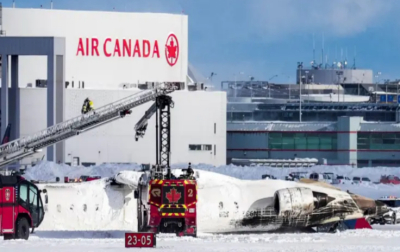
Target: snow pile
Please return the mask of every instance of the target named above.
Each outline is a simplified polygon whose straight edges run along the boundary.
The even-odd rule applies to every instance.
[[[387,167],[365,168],[354,168],[350,166],[332,166],[322,165],[309,168],[274,168],[262,166],[258,166],[254,167],[229,165],[215,167],[211,165],[203,164],[191,165],[196,170],[213,172],[244,180],[260,180],[263,174],[268,174],[273,175],[279,179],[282,179],[291,172],[317,172],[321,173],[326,172],[332,172],[336,174],[350,177],[351,179],[355,176],[363,177],[367,177],[376,182],[380,180],[381,175],[395,175],[400,176],[400,167],[396,168]],[[65,176],[72,178],[77,178],[83,175],[88,175],[106,177],[114,177],[117,173],[125,174],[119,179],[128,179],[119,182],[133,186],[140,177],[140,173],[133,173],[125,171],[137,171],[141,168],[139,164],[103,164],[98,166],[86,167],[72,167],[65,165],[61,165],[50,162],[42,162],[33,167],[28,168],[24,177],[37,180],[55,181],[56,176],[62,178]],[[367,197],[376,198],[387,195],[392,195],[400,197],[400,191],[396,185],[387,185],[381,184],[377,185],[370,183],[371,184],[351,185],[336,185],[341,189],[350,191]],[[176,172],[180,173],[180,169],[187,167],[187,164],[176,164],[171,167],[177,170]]]
[[[357,184],[353,185],[349,184],[334,185],[344,191],[349,191],[352,193],[358,194],[364,196],[374,199],[378,199],[383,196],[391,196],[400,197],[400,187],[399,185],[387,184],[378,184],[368,183],[365,183],[361,184]]]
[[[29,180],[34,180],[55,181],[58,176],[62,182],[63,181],[62,177],[77,178],[84,175],[89,176],[114,177],[119,171],[134,170],[139,170],[141,165],[135,164],[104,164],[97,166],[86,167],[82,166],[78,166],[74,167],[62,164],[58,164],[51,162],[43,161],[32,167],[27,168],[26,172],[24,175],[25,178]]]
[[[280,179],[284,179],[286,175],[292,172],[306,172],[310,173],[314,172],[321,173],[327,172],[331,172],[337,175],[341,175],[349,177],[351,179],[355,176],[364,177],[368,177],[374,182],[379,182],[381,175],[393,175],[400,176],[400,167],[396,168],[388,167],[360,168],[354,168],[351,166],[335,166],[321,165],[315,166],[308,168],[304,167],[296,168],[275,168],[264,166],[257,166],[253,167],[247,166],[243,166],[228,165],[224,166],[216,167],[209,165],[195,165],[194,167],[198,169],[210,171],[242,179],[256,180],[261,179],[262,174],[269,174],[274,176]]]

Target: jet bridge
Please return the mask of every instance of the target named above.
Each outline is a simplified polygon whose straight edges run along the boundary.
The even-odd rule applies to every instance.
[[[171,84],[167,83],[161,85],[155,89],[142,91],[122,99],[99,108],[88,113],[68,120],[50,127],[35,134],[17,139],[0,146],[0,169],[6,165],[9,164],[40,151],[42,148],[47,147],[85,132],[124,117],[125,115],[130,113],[130,109],[134,108],[150,101],[155,100],[159,97],[175,91],[177,87]]]

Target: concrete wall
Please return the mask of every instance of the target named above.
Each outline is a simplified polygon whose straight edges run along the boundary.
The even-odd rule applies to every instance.
[[[105,12],[44,9],[35,9],[3,8],[2,19],[2,28],[8,36],[51,36],[66,37],[66,68],[65,79],[70,82],[74,81],[77,88],[79,81],[85,81],[85,88],[116,88],[123,83],[135,83],[149,81],[161,82],[168,81],[186,82],[188,63],[188,19],[186,15],[152,13]],[[35,79],[46,79],[46,57],[29,56],[20,58],[20,66],[19,87],[25,87],[30,83],[35,86]],[[176,52],[178,57],[175,65],[168,64],[166,57],[166,44],[171,41],[167,39],[171,33],[175,35],[179,45]],[[131,42],[131,52],[135,50],[136,40],[141,55],[129,56],[124,51],[124,38],[127,44]],[[98,44],[98,54],[92,48],[92,40],[94,45]],[[149,56],[145,57],[143,47],[150,52]],[[158,46],[158,54],[154,52],[156,42]],[[78,49],[82,46],[84,54]],[[150,42],[148,49],[146,40]],[[111,57],[106,55],[111,52]]]
[[[337,137],[338,159],[347,164],[357,164],[357,132],[360,128],[360,124],[363,118],[361,117],[338,117],[338,132]]]
[[[171,111],[172,122],[171,141],[171,163],[205,163],[215,165],[224,165],[226,161],[226,92],[184,91],[175,91],[172,95],[175,106]],[[136,143],[134,129],[135,125],[152,103],[148,103],[133,109],[131,115],[65,141],[65,162],[72,162],[72,157],[79,157],[81,162],[92,162],[98,164],[105,162],[122,162],[155,163],[155,116],[150,120],[145,136]],[[46,89],[35,88],[20,89],[21,95],[21,136],[32,134],[46,128]],[[89,97],[93,100],[95,109],[102,106],[135,93],[134,91],[120,90],[90,90],[66,89],[65,120],[69,119],[80,115],[81,108],[84,98]],[[212,144],[212,151],[189,151],[189,144]],[[41,158],[46,152],[34,156]],[[214,134],[214,123],[216,130]]]

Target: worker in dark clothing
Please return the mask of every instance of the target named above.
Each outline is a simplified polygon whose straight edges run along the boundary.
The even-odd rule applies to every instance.
[[[190,179],[194,179],[192,180],[196,179],[194,177],[194,171],[191,167],[191,163],[190,162],[187,169],[187,173],[186,176]]]
[[[94,109],[93,104],[93,102],[88,98],[87,97],[84,101],[81,112],[83,114],[85,114],[93,110]]]
[[[187,173],[182,174],[177,178],[179,179],[184,179],[195,180],[194,174],[194,170],[191,167],[191,163],[189,163],[189,165],[187,169],[183,169],[181,170]]]

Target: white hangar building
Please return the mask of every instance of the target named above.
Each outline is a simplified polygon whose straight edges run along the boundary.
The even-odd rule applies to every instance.
[[[179,14],[81,11],[46,9],[1,8],[1,22],[0,52],[2,56],[1,125],[1,133],[4,134],[6,126],[11,122],[11,140],[32,135],[52,125],[80,115],[84,98],[89,97],[94,103],[95,109],[133,94],[143,89],[152,88],[153,83],[162,82],[179,82],[182,90],[171,93],[175,105],[171,112],[171,163],[205,163],[215,165],[226,164],[226,92],[204,90],[203,85],[194,84],[206,81],[192,76],[188,61],[188,16]],[[150,102],[133,109],[131,115],[67,140],[21,162],[25,163],[44,156],[51,161],[70,163],[77,161],[84,165],[117,162],[155,163],[155,119],[151,118],[145,137],[136,142],[134,126],[152,104]],[[52,53],[36,54],[32,50],[49,45]],[[6,78],[9,89],[3,88]],[[7,41],[8,46],[1,45],[2,40]]]

